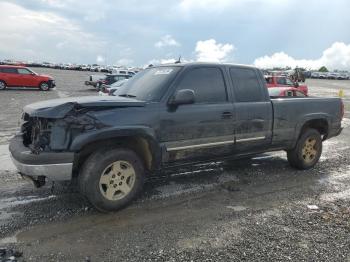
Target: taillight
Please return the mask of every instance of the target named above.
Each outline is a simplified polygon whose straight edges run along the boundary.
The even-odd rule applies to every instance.
[[[345,111],[343,100],[341,98],[341,119],[343,119]]]

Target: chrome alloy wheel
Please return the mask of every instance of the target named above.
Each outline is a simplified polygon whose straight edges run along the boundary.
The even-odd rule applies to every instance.
[[[306,163],[310,163],[313,162],[317,155],[318,151],[316,147],[316,139],[314,138],[308,138],[305,142],[302,151],[302,156],[303,158]]]
[[[135,171],[133,167],[129,162],[125,161],[116,161],[108,166],[102,173],[100,178],[99,185],[100,191],[103,196],[108,200],[113,201],[122,199],[129,194],[133,187],[135,183]]]
[[[40,89],[44,91],[45,91],[49,90],[49,86],[48,83],[43,83],[40,85]]]

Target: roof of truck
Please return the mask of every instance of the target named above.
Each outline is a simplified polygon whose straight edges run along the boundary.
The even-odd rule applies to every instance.
[[[180,63],[170,63],[168,64],[154,65],[150,67],[161,67],[172,66],[176,66],[183,67],[200,65],[213,66],[219,66],[217,65],[224,66],[236,66],[240,67],[253,68],[257,68],[251,65],[238,64],[230,63],[211,62],[182,62]]]

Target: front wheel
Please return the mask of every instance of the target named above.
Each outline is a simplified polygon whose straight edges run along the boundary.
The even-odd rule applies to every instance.
[[[42,82],[39,87],[41,91],[48,91],[49,89],[49,84],[46,82]]]
[[[144,167],[143,163],[136,153],[128,149],[116,148],[114,149],[101,150],[92,154],[85,162],[81,173],[78,180],[80,192],[87,197],[94,207],[103,212],[114,211],[121,209],[131,202],[141,191],[145,180]]]
[[[313,129],[307,129],[303,133],[298,140],[295,148],[291,150],[287,151],[287,157],[289,162],[291,166],[301,170],[305,170],[311,168],[318,162],[322,152],[322,139],[320,134],[317,130]]]

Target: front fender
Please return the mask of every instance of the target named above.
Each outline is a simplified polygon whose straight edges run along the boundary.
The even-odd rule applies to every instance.
[[[158,145],[155,134],[154,130],[148,127],[142,126],[125,126],[123,127],[112,127],[101,129],[95,131],[84,133],[75,137],[72,142],[70,147],[70,151],[78,152],[86,145],[91,143],[109,139],[127,137],[137,136],[145,138],[154,145],[151,146]]]

